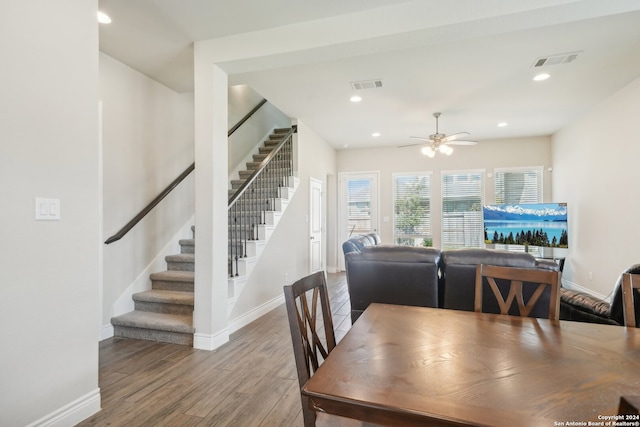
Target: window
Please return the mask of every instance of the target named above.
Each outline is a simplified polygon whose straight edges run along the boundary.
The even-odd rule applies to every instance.
[[[343,178],[345,182],[346,190],[346,224],[347,228],[346,232],[350,235],[354,235],[372,232],[377,229],[376,222],[376,190],[377,177],[372,174],[351,174]]]
[[[462,172],[442,172],[442,249],[465,247],[483,247],[484,239],[482,214],[483,196],[483,171],[464,171]]]
[[[422,246],[432,246],[431,225],[431,209],[430,205],[431,187],[431,174],[424,174],[400,175],[393,175],[394,215],[393,219],[394,229],[394,242],[399,245]]]
[[[500,204],[529,203],[539,203],[543,201],[542,167],[528,167],[530,168],[496,169],[495,174],[495,203]]]

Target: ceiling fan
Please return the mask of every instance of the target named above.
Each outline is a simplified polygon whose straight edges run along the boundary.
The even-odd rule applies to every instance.
[[[409,138],[425,141],[428,143],[421,143],[405,145],[400,147],[407,147],[420,145],[424,145],[421,151],[425,155],[431,158],[434,158],[436,151],[446,155],[450,155],[453,151],[452,145],[477,145],[476,141],[465,140],[457,139],[469,135],[469,132],[462,132],[450,135],[439,133],[438,126],[438,120],[441,114],[440,111],[432,114],[436,120],[436,132],[430,135],[427,138],[423,137],[412,136]]]

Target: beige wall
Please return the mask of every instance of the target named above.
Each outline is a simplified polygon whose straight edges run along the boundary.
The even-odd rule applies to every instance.
[[[50,425],[73,425],[100,409],[100,392],[98,386],[98,326],[100,270],[100,201],[98,119],[98,47],[97,0],[34,0],[27,2],[3,2],[0,17],[0,50],[2,57],[0,88],[0,257],[2,276],[0,292],[0,426]],[[60,221],[35,221],[35,197],[60,199]]]
[[[193,95],[177,93],[103,53],[100,53],[100,97],[102,104],[103,177],[104,210],[104,240],[115,233],[139,212],[194,161]],[[179,252],[178,237],[191,237],[189,220],[194,214],[194,181],[192,173],[121,240],[104,246],[104,284],[102,316],[102,338],[110,337],[110,317],[133,310],[132,294],[150,288],[149,273],[166,269],[164,255]]]
[[[609,296],[619,274],[630,265],[640,262],[640,254],[637,243],[640,236],[640,224],[637,213],[640,203],[636,198],[636,186],[640,179],[640,169],[637,162],[640,157],[640,123],[637,118],[640,107],[640,79],[637,79],[558,133],[553,138],[554,177],[553,190],[556,196],[568,202],[570,227],[570,253],[565,265],[564,280],[580,287],[594,291],[602,296]]]
[[[441,193],[441,175],[442,171],[483,170],[485,174],[484,204],[494,202],[493,179],[486,174],[493,174],[495,168],[501,168],[527,166],[544,166],[544,201],[551,201],[551,181],[552,173],[547,170],[551,165],[551,143],[549,137],[532,137],[527,138],[484,141],[475,146],[462,146],[454,147],[454,153],[449,157],[438,154],[432,159],[422,155],[419,147],[361,149],[339,151],[337,157],[339,173],[379,171],[379,232],[383,243],[393,243],[393,208],[392,177],[394,173],[432,172],[432,221],[433,243],[435,247],[440,247],[441,237],[441,207],[440,203]],[[338,244],[347,238],[346,230],[338,229]],[[390,221],[384,222],[386,216]]]

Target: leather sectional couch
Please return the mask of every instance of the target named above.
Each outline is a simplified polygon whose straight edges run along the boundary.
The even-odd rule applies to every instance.
[[[558,266],[552,261],[538,261],[531,254],[485,249],[458,249],[441,251],[434,248],[391,245],[381,245],[379,237],[374,234],[356,236],[343,243],[347,281],[351,302],[351,318],[354,323],[368,305],[374,302],[455,309],[473,311],[475,294],[475,273],[477,264],[487,264],[527,268],[538,268],[558,270]],[[499,313],[497,304],[487,288],[483,301],[484,311]],[[548,305],[549,291],[538,302],[532,315],[538,317],[547,317],[543,312]],[[523,293],[526,300],[537,285],[524,283]]]
[[[343,243],[348,287],[351,300],[351,317],[353,323],[370,303],[375,302],[434,307],[474,311],[476,265],[483,264],[528,268],[536,268],[558,270],[558,264],[549,260],[538,260],[528,253],[511,252],[489,249],[458,249],[441,251],[433,248],[386,245],[382,245],[378,234],[373,233],[353,237]],[[587,293],[564,288],[560,289],[560,319],[605,324],[624,325],[620,275],[613,289],[610,303]],[[499,312],[496,301],[486,287],[482,305],[486,312]],[[539,300],[532,314],[536,317],[546,317],[543,311],[548,305],[548,292]],[[640,263],[627,268],[623,273],[640,274]],[[526,283],[522,291],[526,300],[532,291]],[[635,317],[640,319],[640,303],[635,303]]]

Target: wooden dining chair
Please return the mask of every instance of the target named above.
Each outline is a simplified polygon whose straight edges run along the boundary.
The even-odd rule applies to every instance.
[[[632,327],[637,327],[635,315],[634,294],[634,289],[640,289],[640,274],[623,273],[622,278],[622,294],[623,302],[624,322],[625,326]]]
[[[336,343],[324,272],[320,271],[303,278],[290,285],[284,286],[284,293],[300,389],[304,386],[311,376],[334,348]],[[315,427],[316,413],[310,408],[308,398],[301,393],[302,408],[305,427]],[[321,338],[321,326],[324,330],[324,342]]]
[[[619,402],[618,415],[640,415],[640,396],[621,396]],[[638,420],[635,417],[634,420]]]
[[[517,304],[519,316],[529,317],[536,304],[548,286],[550,289],[548,319],[559,321],[559,312],[560,304],[559,299],[560,277],[559,271],[497,266],[479,264],[476,270],[476,282],[474,312],[483,312],[483,285],[486,280],[496,299],[501,314],[508,314],[515,300]],[[539,284],[525,303],[523,293],[523,283]],[[496,280],[506,281],[510,282],[507,297],[503,297]]]

